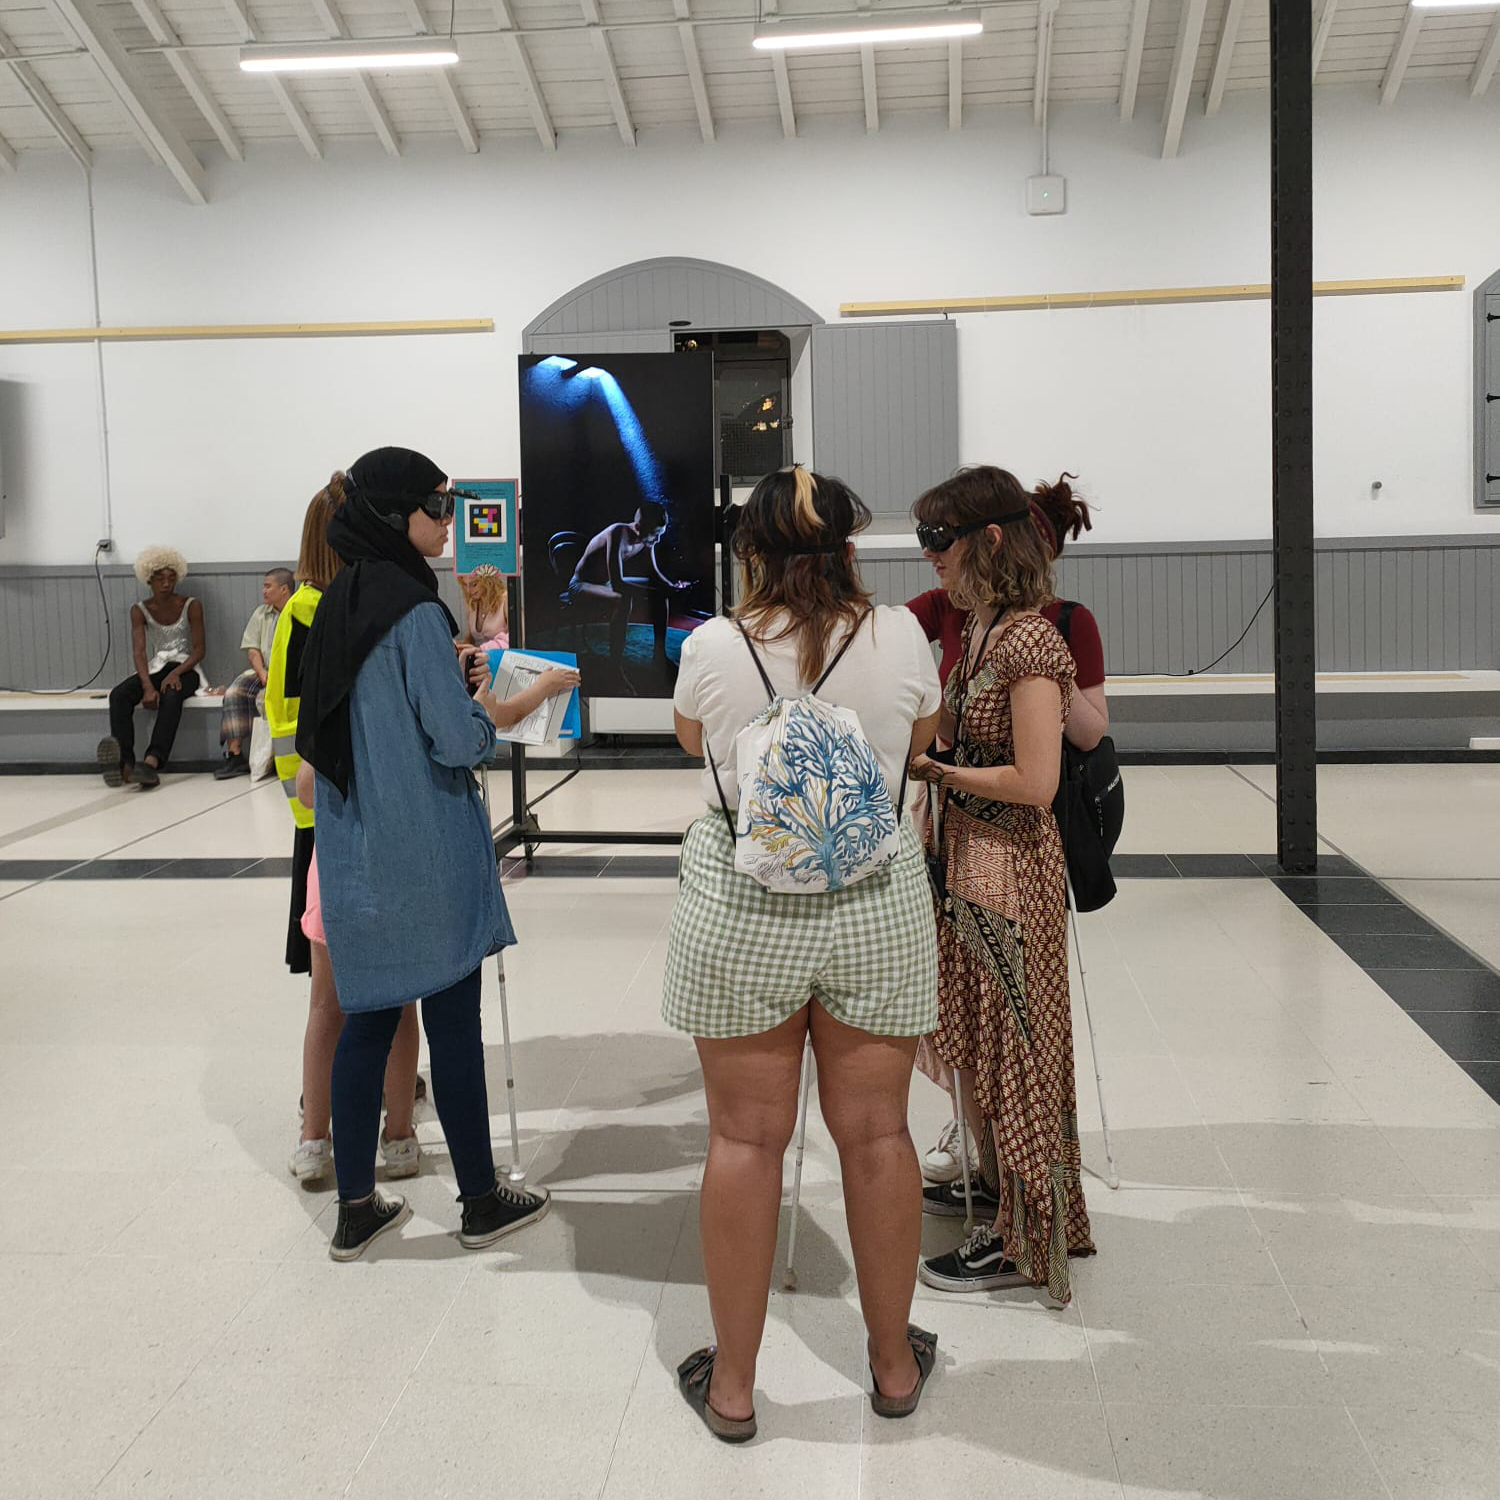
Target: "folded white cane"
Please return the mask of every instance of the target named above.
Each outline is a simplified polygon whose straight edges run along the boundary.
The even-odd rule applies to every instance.
[[[797,1288],[797,1275],[794,1266],[802,1176],[805,1151],[810,1084],[813,1066],[810,1035],[804,1044],[799,1095],[797,1126],[797,1145],[795,1158],[784,1287],[789,1291]]]
[[[526,1179],[519,1139],[512,1044],[508,1013],[508,997],[503,948],[496,955],[496,961],[503,1041],[503,1047],[512,1157],[507,1176],[508,1182],[516,1189],[524,1188]],[[480,782],[487,827],[493,837],[488,788],[488,766],[480,766]]]

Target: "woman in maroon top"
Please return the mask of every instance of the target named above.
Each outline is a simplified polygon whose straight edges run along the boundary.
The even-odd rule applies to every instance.
[[[1064,726],[1065,739],[1082,751],[1093,750],[1109,730],[1103,646],[1095,616],[1082,604],[1073,605],[1066,640],[1075,665],[1075,690]],[[947,594],[944,554],[928,554],[942,585],[913,598],[906,604],[922,625],[929,641],[941,642],[940,682],[946,687],[951,670],[961,657],[963,627],[968,614],[954,605]],[[1092,528],[1089,506],[1075,494],[1069,481],[1077,476],[1063,474],[1055,484],[1038,484],[1031,503],[1033,518],[1056,560],[1069,540]],[[946,1129],[936,1146],[921,1159],[923,1176],[938,1185],[957,1181],[961,1174],[956,1123]],[[948,1087],[947,1071],[925,1038],[917,1054],[917,1068],[942,1087]],[[1039,611],[1055,626],[1065,600],[1054,599]]]

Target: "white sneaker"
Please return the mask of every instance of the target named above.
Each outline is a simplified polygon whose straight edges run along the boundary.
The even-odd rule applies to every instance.
[[[405,1139],[389,1140],[382,1129],[380,1141],[380,1151],[386,1170],[387,1178],[394,1179],[413,1177],[419,1173],[421,1152],[418,1140],[414,1135]]]
[[[930,1183],[943,1184],[958,1180],[963,1175],[959,1154],[959,1128],[956,1120],[946,1127],[935,1146],[923,1156],[920,1163],[922,1176]],[[971,1173],[978,1170],[972,1155],[970,1161]]]
[[[289,1170],[294,1177],[304,1183],[318,1180],[328,1175],[333,1166],[333,1151],[331,1139],[326,1138],[321,1140],[300,1141],[289,1162]]]

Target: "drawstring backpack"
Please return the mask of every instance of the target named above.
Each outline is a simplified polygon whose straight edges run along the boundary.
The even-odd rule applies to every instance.
[[[711,750],[706,751],[735,851],[735,869],[772,891],[793,894],[816,894],[842,890],[889,866],[898,856],[906,777],[903,771],[900,797],[893,805],[877,758],[855,710],[830,703],[818,696],[872,611],[866,611],[810,691],[791,699],[777,693],[748,634],[738,625],[771,702],[735,736],[739,814],[731,814]]]

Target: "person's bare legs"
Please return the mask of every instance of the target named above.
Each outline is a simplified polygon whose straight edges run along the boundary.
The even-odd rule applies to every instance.
[[[343,1022],[327,947],[320,942],[311,942],[311,981],[308,1018],[304,1039],[302,1094],[303,1118],[301,1137],[302,1141],[322,1141],[331,1134],[331,1078],[333,1059]]]
[[[746,1420],[752,1413],[756,1361],[763,1333],[776,1243],[784,1156],[795,1127],[801,1057],[809,1019],[806,1006],[770,1032],[734,1039],[696,1039],[708,1101],[710,1141],[700,1195],[700,1235],[717,1348],[708,1401],[722,1417]]]
[[[390,1141],[409,1139],[414,1133],[413,1115],[420,1043],[420,1031],[416,1003],[404,1006],[388,1059],[384,1087],[385,1109],[384,1137]]]
[[[811,1008],[811,1031],[821,1109],[839,1154],[844,1195],[863,1316],[867,1327],[869,1361],[880,1392],[899,1398],[914,1390],[920,1374],[906,1334],[921,1247],[922,1180],[907,1121],[908,1095],[918,1037],[877,1036],[840,1022],[815,1002]]]

